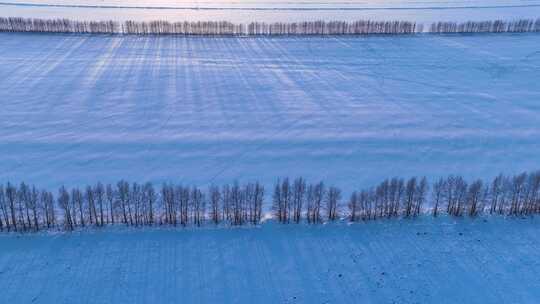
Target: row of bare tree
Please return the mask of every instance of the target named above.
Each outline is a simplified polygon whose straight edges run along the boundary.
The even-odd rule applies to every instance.
[[[80,21],[65,19],[35,19],[15,17],[0,18],[0,32],[40,32],[122,34],[155,35],[171,34],[184,35],[354,35],[377,34],[411,34],[424,32],[424,25],[406,21],[384,21],[362,20],[350,22],[346,21],[317,21],[295,22],[277,22],[273,23],[259,22],[254,22],[246,24],[223,21],[170,22],[166,21],[127,21],[123,22],[109,21]],[[425,30],[430,33],[444,33],[507,32],[540,32],[540,20],[523,19],[511,21],[498,20],[490,21],[446,22],[435,22]]]
[[[63,228],[70,231],[79,227],[123,224],[132,226],[161,225],[200,226],[206,223],[236,225],[259,224],[263,216],[265,189],[260,183],[254,183],[211,186],[204,191],[200,188],[169,184],[164,184],[157,190],[152,183],[138,184],[121,180],[115,185],[98,183],[92,186],[68,189],[61,186],[56,197],[50,192],[22,183],[18,186],[9,183],[0,186],[0,230],[15,231],[36,231],[44,229]],[[346,218],[352,221],[402,217],[409,218],[422,214],[476,217],[485,213],[512,216],[522,216],[540,213],[540,171],[512,176],[500,175],[490,181],[476,180],[469,183],[463,177],[452,175],[438,180],[430,187],[426,178],[413,177],[408,179],[397,178],[387,179],[375,187],[353,192],[347,201],[342,200],[342,193],[339,188],[332,186],[327,187],[323,182],[309,183],[303,178],[278,180],[274,186],[271,201],[273,216],[279,223],[320,223]]]
[[[9,32],[42,32],[65,33],[122,33],[122,28],[118,22],[112,21],[78,21],[66,19],[43,19],[14,17],[0,17],[0,31]]]
[[[376,34],[409,34],[418,31],[415,22],[399,21],[357,21],[353,22],[337,21],[317,21],[277,23],[254,22],[245,24],[222,21],[171,22],[165,21],[152,21],[148,22],[128,21],[121,23],[113,21],[100,21],[96,22],[82,21],[77,21],[66,19],[56,19],[0,18],[0,31],[15,32],[49,32],[72,33],[95,33],[153,35],[171,34],[188,35],[333,35]]]
[[[440,22],[434,23],[429,27],[429,32],[434,33],[504,33],[527,32],[540,32],[540,19],[535,20],[529,19],[519,19],[521,20],[507,21],[500,20],[476,22],[472,21],[462,23],[452,22]]]

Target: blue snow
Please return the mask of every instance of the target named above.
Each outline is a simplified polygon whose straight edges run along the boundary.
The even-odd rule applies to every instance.
[[[315,226],[265,223],[260,228],[232,229],[210,227],[192,230],[151,228],[137,229],[120,228],[70,233],[24,235],[0,235],[0,303],[73,304],[92,303],[261,303],[401,303],[537,303],[540,298],[540,237],[538,219],[503,218],[469,219],[428,218],[413,220],[392,220],[348,225],[344,223]]]
[[[448,174],[463,174],[466,178],[491,177],[501,172],[509,174],[540,168],[540,34],[441,35],[346,37],[291,37],[271,38],[116,36],[62,35],[2,33],[0,37],[0,181],[28,182],[54,190],[61,185],[72,186],[98,182],[114,182],[122,178],[132,181],[172,182],[203,186],[241,181],[259,180],[268,186],[281,176],[303,176],[311,181],[325,180],[348,191],[371,185],[387,177],[425,175],[431,179]]]

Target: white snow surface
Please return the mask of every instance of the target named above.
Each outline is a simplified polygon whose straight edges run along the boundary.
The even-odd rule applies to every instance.
[[[540,298],[540,236],[538,219],[442,219],[424,218],[415,220],[382,221],[350,225],[332,224],[321,226],[264,224],[261,228],[235,229],[211,228],[195,230],[147,228],[138,230],[107,228],[103,231],[28,235],[0,235],[0,303],[74,304],[87,303],[307,303],[537,303]]]
[[[36,18],[67,18],[79,20],[115,20],[120,21],[129,20],[144,21],[155,20],[182,21],[218,21],[223,20],[240,23],[256,22],[291,22],[321,20],[329,21],[333,20],[352,21],[361,19],[380,20],[405,20],[428,24],[432,22],[441,21],[493,20],[498,19],[513,20],[521,18],[540,18],[540,0],[381,0],[377,1],[347,0],[220,0],[213,1],[207,0],[200,1],[194,0],[100,0],[0,0],[0,16]]]
[[[259,180],[269,188],[279,176],[303,176],[310,181],[322,180],[340,187],[346,192],[373,185],[387,177],[425,175],[431,179],[450,174],[462,174],[467,178],[489,178],[501,172],[509,174],[538,169],[540,162],[540,34],[445,35],[342,37],[223,38],[39,34],[0,33],[0,152],[0,181],[27,182],[53,190],[61,185],[80,186],[99,181],[114,182],[122,178],[132,181],[170,182],[202,186]]]

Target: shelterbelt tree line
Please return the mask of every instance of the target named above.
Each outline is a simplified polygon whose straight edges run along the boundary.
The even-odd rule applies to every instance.
[[[540,32],[540,19],[496,20],[457,22],[446,21],[442,22],[434,22],[427,25],[405,20],[379,21],[372,20],[342,21],[337,20],[333,21],[277,22],[260,22],[238,23],[226,21],[195,21],[171,22],[163,20],[149,21],[130,21],[120,22],[111,20],[107,21],[82,21],[67,19],[46,19],[11,17],[0,17],[0,32],[39,32],[62,33],[109,34],[154,35],[224,35],[247,36],[304,35],[333,35],[402,34],[435,33],[439,34],[448,33],[498,33],[521,32]]]
[[[214,185],[204,188],[167,183],[157,186],[150,183],[132,183],[122,180],[114,184],[98,183],[81,188],[76,187],[69,189],[63,186],[55,193],[24,183],[17,185],[8,182],[0,187],[0,231],[27,232],[49,229],[60,229],[70,231],[86,227],[101,227],[110,225],[146,226],[159,225],[182,226],[225,225],[258,225],[263,219],[264,206],[271,206],[272,217],[280,223],[304,223],[314,224],[344,219],[352,222],[393,218],[414,218],[420,215],[465,217],[475,217],[483,215],[526,216],[540,213],[540,170],[511,176],[500,175],[490,180],[479,180],[468,181],[458,175],[451,175],[437,180],[430,184],[426,177],[396,178],[386,179],[376,186],[355,191],[345,199],[340,189],[321,182],[311,183],[300,177],[293,179],[286,178],[278,179],[270,192],[259,182],[241,184],[237,182],[220,186]]]

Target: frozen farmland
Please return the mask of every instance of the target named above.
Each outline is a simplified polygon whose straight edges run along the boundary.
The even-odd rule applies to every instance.
[[[466,179],[495,177],[498,173],[511,174],[538,169],[540,162],[540,85],[540,34],[430,35],[305,38],[293,37],[260,38],[81,35],[0,33],[0,99],[2,103],[0,114],[0,180],[17,184],[23,181],[56,191],[59,186],[81,186],[99,181],[114,183],[120,179],[136,182],[170,182],[205,187],[211,184],[258,181],[270,188],[278,177],[301,176],[310,181],[322,180],[340,187],[346,195],[361,187],[372,186],[388,177],[426,176],[430,181],[449,174],[462,174]]]
[[[0,304],[277,303],[288,304],[399,303],[540,303],[540,0],[348,0],[212,0],[0,0]]]
[[[488,218],[484,220],[426,218],[413,220],[372,222],[352,225],[332,224],[321,226],[266,224],[259,228],[236,229],[212,228],[198,230],[146,228],[139,230],[120,229],[51,235],[0,235],[0,303],[133,303],[307,303],[515,303],[536,303],[540,297],[539,263],[540,237],[538,219],[514,219]]]

